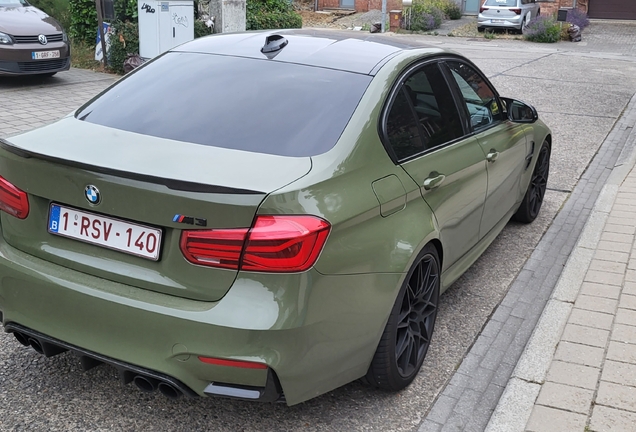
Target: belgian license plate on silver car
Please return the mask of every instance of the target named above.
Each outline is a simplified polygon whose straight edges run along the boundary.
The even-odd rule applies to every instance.
[[[162,230],[112,218],[61,206],[56,204],[51,204],[48,225],[48,232],[62,236],[156,261],[159,257],[161,242]]]
[[[48,51],[32,52],[32,58],[33,60],[46,59],[51,59],[60,58],[60,53],[59,49],[54,51]]]

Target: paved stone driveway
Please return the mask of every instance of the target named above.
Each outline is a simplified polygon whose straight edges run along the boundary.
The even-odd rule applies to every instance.
[[[73,69],[67,72],[60,73],[51,78],[27,77],[0,77],[0,137],[5,137],[50,123],[69,113],[114,82],[117,76],[98,73],[86,70]]]

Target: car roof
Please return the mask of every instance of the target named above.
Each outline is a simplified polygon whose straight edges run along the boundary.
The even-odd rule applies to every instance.
[[[407,43],[390,36],[361,32],[315,29],[299,29],[295,30],[275,30],[215,35],[198,39],[175,48],[172,52],[192,52],[232,56],[291,63],[334,69],[357,73],[374,75],[380,65],[402,51],[417,48],[431,48],[431,53],[438,53],[439,49],[416,43]],[[278,35],[284,37],[288,43],[281,50],[270,53],[261,52],[267,38]]]

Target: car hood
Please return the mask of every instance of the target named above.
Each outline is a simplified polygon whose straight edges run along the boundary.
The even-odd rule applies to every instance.
[[[27,36],[43,34],[47,35],[58,33],[63,30],[59,23],[52,17],[37,8],[30,6],[0,6],[0,32],[18,36]]]
[[[41,128],[5,139],[11,145],[34,155],[72,163],[89,169],[98,167],[102,172],[125,173],[177,181],[204,186],[215,186],[259,193],[269,193],[292,182],[305,175],[312,169],[311,157],[287,157],[201,145],[133,133],[78,120],[71,115],[59,121]]]

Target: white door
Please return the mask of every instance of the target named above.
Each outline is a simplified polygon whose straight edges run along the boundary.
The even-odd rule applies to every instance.
[[[479,9],[481,5],[482,0],[464,0],[464,13],[467,14],[475,14],[475,15],[479,13]]]
[[[355,9],[355,0],[340,0],[340,7],[343,8],[351,9]]]

